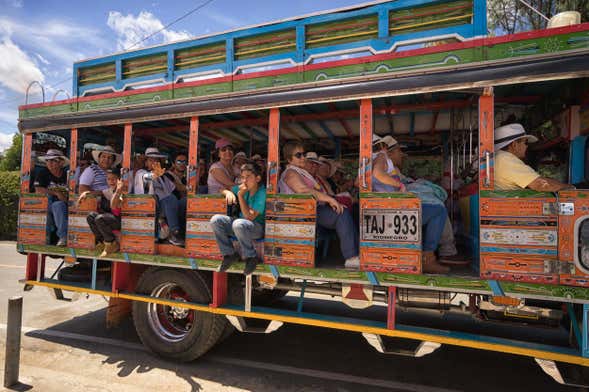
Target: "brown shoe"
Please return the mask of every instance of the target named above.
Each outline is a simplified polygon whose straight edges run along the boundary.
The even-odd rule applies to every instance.
[[[435,274],[447,274],[450,270],[450,268],[440,264],[437,260],[435,254],[432,252],[423,252],[422,257],[422,269],[424,273]]]
[[[116,253],[119,249],[119,245],[117,241],[109,242],[104,241],[104,245],[105,243],[104,251],[101,253],[100,257],[104,257],[110,254]]]

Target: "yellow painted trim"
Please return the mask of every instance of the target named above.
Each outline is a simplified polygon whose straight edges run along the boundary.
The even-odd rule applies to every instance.
[[[263,52],[267,52],[279,49],[290,47],[295,47],[297,43],[288,43],[286,44],[278,45],[264,48],[247,50],[235,53],[235,56],[241,56],[256,53]]]
[[[141,68],[133,69],[132,68],[126,71],[122,71],[123,75],[132,75],[140,73],[167,69],[167,65],[157,65],[159,66],[145,67]]]
[[[497,343],[481,342],[471,340],[407,331],[396,330],[338,322],[282,315],[258,313],[224,308],[216,308],[205,305],[200,305],[185,303],[121,293],[117,293],[86,289],[47,282],[27,281],[27,284],[63,289],[69,291],[84,292],[144,302],[171,306],[222,315],[229,315],[267,320],[275,320],[289,323],[356,332],[365,333],[416,340],[436,342],[438,343],[525,356],[569,363],[589,367],[589,358],[540,350],[517,347]]]
[[[35,286],[41,286],[45,287],[61,289],[67,291],[86,293],[113,297],[117,294],[110,291],[94,290],[89,288],[85,288],[81,287],[64,285],[62,284],[58,284],[47,282],[40,282],[35,280],[31,281],[29,280],[24,283]]]
[[[176,62],[175,67],[187,65],[198,63],[221,59],[225,59],[225,54],[221,55],[205,57],[200,59],[196,59],[192,60]]]
[[[441,23],[454,20],[463,19],[469,17],[470,17],[474,14],[471,13],[458,16],[441,19],[432,21],[425,22],[408,25],[405,25],[397,27],[392,27],[388,30],[390,31],[401,30],[424,26],[434,24]]]
[[[320,43],[323,42],[336,40],[355,37],[373,34],[378,32],[378,30],[369,30],[364,32],[351,34],[343,35],[338,35],[330,37],[320,38],[306,41],[306,44]]]
[[[79,81],[82,82],[86,82],[93,81],[115,79],[115,74],[108,74],[110,75],[92,77],[88,78],[80,78]]]

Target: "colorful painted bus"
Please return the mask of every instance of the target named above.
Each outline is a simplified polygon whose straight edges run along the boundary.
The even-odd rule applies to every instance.
[[[234,331],[271,333],[285,322],[358,332],[381,353],[423,356],[446,344],[529,356],[559,382],[569,382],[560,364],[589,366],[589,167],[587,161],[589,126],[589,22],[509,35],[488,36],[485,0],[402,0],[374,2],[77,62],[73,69],[73,98],[21,105],[19,127],[24,136],[17,250],[27,255],[25,287],[49,286],[60,300],[71,291],[109,296],[107,325],[114,325],[131,313],[141,342],[159,355],[180,360],[194,360]],[[152,146],[171,156],[179,151],[187,152],[185,245],[180,247],[157,239],[159,216],[153,194],[123,194],[119,252],[101,257],[85,218],[98,207],[94,197],[77,204],[76,171],[89,145],[111,145],[122,154],[122,179],[127,191],[133,180],[134,158]],[[251,275],[243,275],[244,263],[237,262],[226,272],[219,272],[221,257],[208,220],[215,214],[227,214],[227,204],[221,194],[208,194],[201,181],[215,154],[215,140],[225,137],[249,156],[258,154],[266,159],[266,198],[265,237],[256,244],[261,263]],[[278,181],[285,164],[280,147],[295,139],[306,149],[339,162],[356,194],[360,268],[345,269],[335,233],[318,229],[316,222],[317,201],[308,194],[279,194]],[[443,274],[427,274],[422,270],[421,199],[411,192],[374,192],[372,180],[372,136],[392,136],[405,147],[404,173],[443,185],[448,192],[447,209],[458,252],[466,262]],[[494,128],[517,120],[541,140],[529,149],[528,159],[545,175],[575,185],[576,189],[552,193],[523,190],[502,191],[495,188]],[[67,244],[58,247],[47,224],[47,196],[31,192],[48,134],[67,140],[69,190]],[[432,309],[464,319],[461,328],[428,318],[404,317],[409,310]],[[64,258],[60,271],[49,278],[45,272],[45,257]],[[88,279],[73,279],[72,271],[86,268]],[[333,302],[343,302],[350,307],[344,318]],[[306,308],[310,295],[325,306]],[[395,347],[398,340],[415,343],[412,349]],[[497,333],[480,325],[508,325]]]

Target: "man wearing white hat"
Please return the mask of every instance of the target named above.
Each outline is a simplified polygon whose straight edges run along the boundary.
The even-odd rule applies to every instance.
[[[93,194],[98,196],[102,195],[102,191],[108,189],[107,178],[106,171],[115,167],[121,163],[122,159],[121,154],[116,153],[113,147],[109,146],[97,146],[92,152],[92,156],[96,163],[92,164],[83,171],[80,177],[79,192],[81,193],[80,198],[83,198],[90,194]]]
[[[495,129],[494,139],[495,143],[495,169],[494,173],[495,181],[495,188],[498,190],[514,190],[527,188],[541,192],[556,192],[561,190],[575,188],[570,185],[562,183],[553,179],[543,177],[532,168],[524,163],[522,159],[525,159],[528,143],[534,143],[539,140],[533,135],[527,135],[523,125],[516,123],[512,123]]]
[[[68,199],[67,176],[64,167],[69,164],[68,158],[60,151],[56,149],[49,149],[44,156],[39,157],[40,160],[46,163],[47,167],[42,169],[37,176],[35,180],[35,192],[39,194],[45,194],[48,198],[48,228],[52,229],[55,228],[58,239],[57,246],[66,246],[67,242],[67,234],[68,212],[67,203]]]

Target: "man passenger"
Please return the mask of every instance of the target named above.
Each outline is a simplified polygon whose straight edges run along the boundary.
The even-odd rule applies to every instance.
[[[45,194],[48,198],[48,226],[51,231],[55,227],[58,238],[57,246],[66,246],[67,242],[68,206],[67,204],[68,200],[67,175],[64,166],[68,165],[69,161],[62,152],[56,149],[49,149],[45,155],[38,158],[46,163],[47,167],[42,169],[37,176],[35,182],[35,192],[38,194]]]
[[[543,177],[532,168],[523,162],[526,156],[528,143],[534,143],[539,140],[533,135],[527,135],[523,125],[516,123],[512,123],[495,129],[494,139],[495,143],[495,161],[494,165],[495,187],[498,190],[515,190],[528,188],[540,192],[555,192],[568,189],[575,189],[572,185],[562,183],[551,178]]]
[[[106,146],[97,148],[92,151],[92,156],[95,162],[85,169],[80,176],[80,185],[79,183],[80,200],[86,197],[90,194],[97,196],[102,195],[102,191],[108,189],[106,170],[113,168],[122,162],[122,156],[116,153],[112,146]]]
[[[288,163],[280,178],[279,185],[279,191],[286,194],[307,193],[312,195],[317,201],[317,225],[330,229],[335,229],[339,239],[341,252],[345,260],[345,268],[359,268],[359,249],[357,227],[354,223],[350,211],[341,204],[334,198],[324,193],[314,177],[305,170],[306,160],[303,145],[297,141],[288,141],[283,148],[283,157]]]

